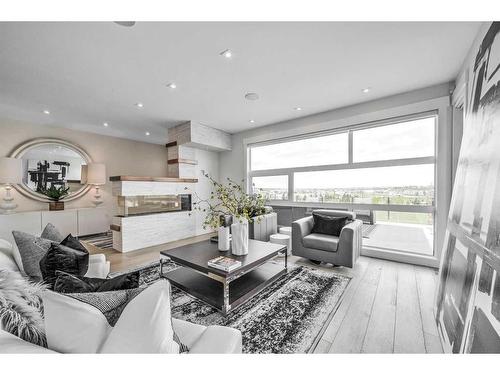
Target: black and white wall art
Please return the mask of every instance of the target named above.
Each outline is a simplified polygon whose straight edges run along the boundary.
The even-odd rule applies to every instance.
[[[441,263],[439,288],[436,303],[436,318],[446,351],[457,353],[500,353],[500,22],[492,22],[475,52],[475,57],[467,68],[468,79],[466,92],[464,129],[459,161],[454,186],[445,241]]]
[[[22,155],[23,164],[23,182],[26,187],[32,191],[36,192],[40,192],[53,186],[58,187],[69,187],[71,192],[81,189],[81,169],[83,164],[86,164],[86,160],[76,151],[64,145],[52,144],[41,144],[31,148]]]

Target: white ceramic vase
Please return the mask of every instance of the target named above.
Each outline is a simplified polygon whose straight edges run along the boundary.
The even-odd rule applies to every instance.
[[[226,251],[230,250],[230,227],[220,226],[218,229],[218,247],[219,251]]]
[[[244,255],[248,254],[248,247],[249,237],[248,233],[249,229],[249,224],[247,220],[242,218],[242,219],[233,218],[233,224],[231,225],[232,241],[232,254],[238,256]]]

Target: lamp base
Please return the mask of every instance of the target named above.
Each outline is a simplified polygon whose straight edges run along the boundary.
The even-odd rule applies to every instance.
[[[15,213],[15,209],[19,206],[15,203],[14,204],[14,199],[11,194],[11,189],[13,188],[9,185],[6,185],[5,189],[6,191],[3,201],[0,205],[0,213],[3,214],[10,214]]]
[[[99,186],[95,186],[95,193],[94,198],[91,202],[93,203],[95,208],[99,207],[103,202],[101,198],[100,190]]]

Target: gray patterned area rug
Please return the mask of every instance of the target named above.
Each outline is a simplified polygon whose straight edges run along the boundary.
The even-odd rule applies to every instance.
[[[243,333],[243,353],[307,353],[313,351],[327,326],[339,306],[342,296],[350,281],[349,277],[304,266],[292,266],[286,274],[246,303],[225,317],[218,311],[209,305],[172,286],[172,315],[176,318],[203,325],[221,325],[236,328]],[[139,269],[141,284],[149,284],[159,279],[159,264],[156,263]],[[164,272],[179,267],[173,263],[164,266]]]
[[[81,236],[77,238],[82,241],[83,241],[100,248],[105,249],[112,249],[113,247],[113,238],[112,233],[113,232],[109,231],[103,233],[85,236]]]

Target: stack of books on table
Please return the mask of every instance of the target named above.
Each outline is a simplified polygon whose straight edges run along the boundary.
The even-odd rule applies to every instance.
[[[241,266],[241,262],[237,260],[227,257],[223,256],[219,256],[219,257],[212,259],[208,261],[208,266],[214,268],[227,272],[230,272],[240,267]]]

